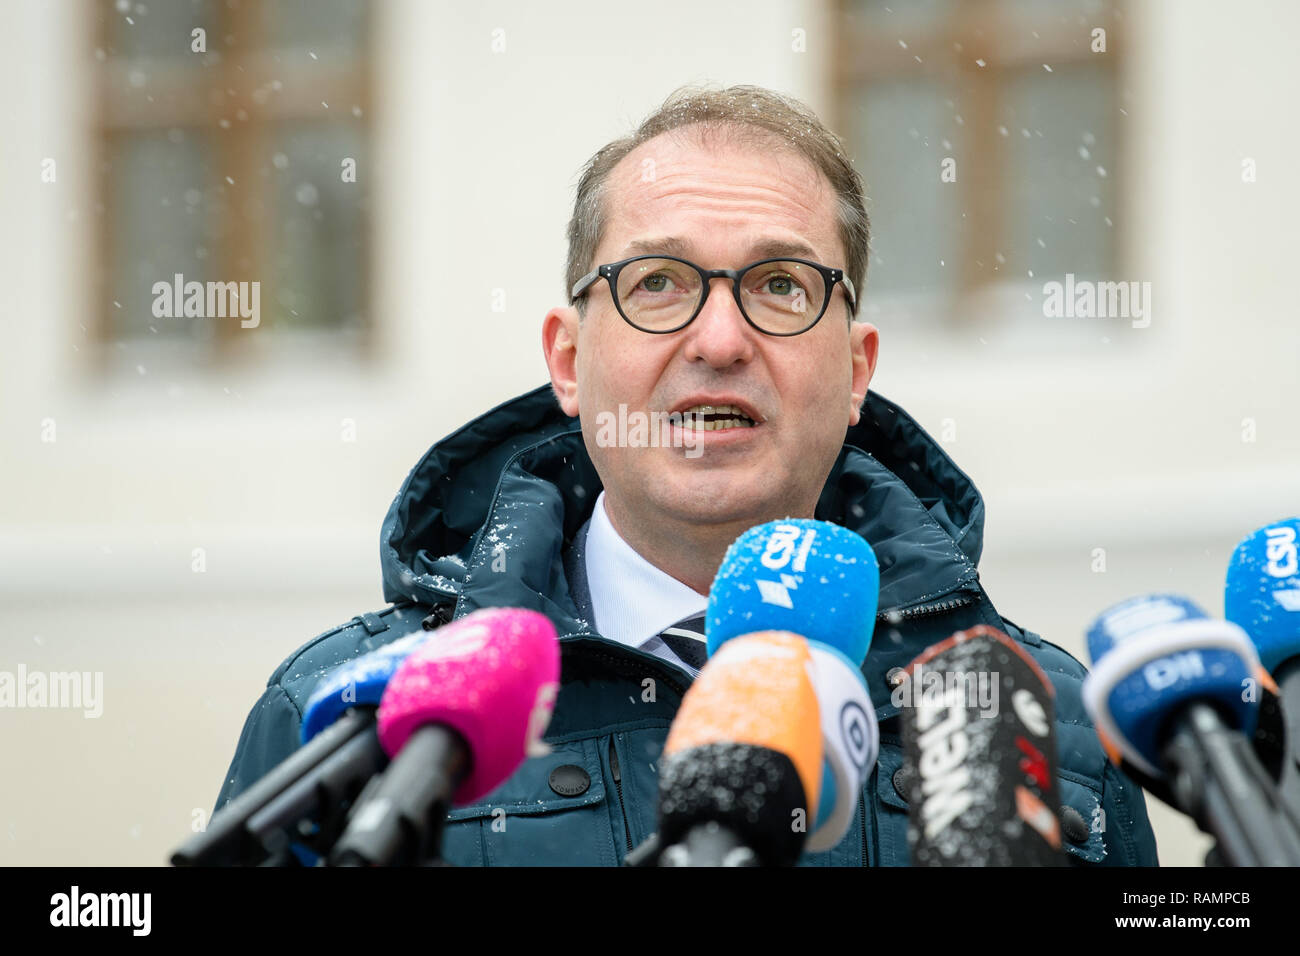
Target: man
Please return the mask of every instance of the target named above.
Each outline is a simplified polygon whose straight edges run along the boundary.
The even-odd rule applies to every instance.
[[[1063,651],[998,616],[978,580],[984,506],[973,484],[913,420],[867,388],[877,363],[879,332],[855,318],[867,265],[868,225],[861,184],[840,143],[805,106],[760,88],[680,89],[632,135],[600,149],[581,176],[569,231],[568,304],[546,314],[541,337],[552,383],[499,406],[435,445],[413,469],[384,522],[380,541],[386,608],[321,636],[281,664],[247,722],[217,806],[247,787],[296,748],[302,708],[320,675],[348,659],[417,630],[490,606],[527,606],[549,615],[562,637],[562,685],[547,738],[553,753],[529,760],[489,798],[449,814],[443,856],[456,864],[616,864],[655,829],[658,757],[674,714],[702,659],[702,642],[692,637],[725,548],[746,528],[784,516],[813,517],[842,524],[867,538],[881,563],[880,617],[864,671],[881,726],[881,753],[849,832],[833,850],[801,858],[812,865],[902,865],[908,862],[899,721],[891,696],[893,672],[938,639],[982,622],[1004,630],[1026,646],[1056,685],[1063,829],[1073,862],[1154,866],[1157,857],[1141,791],[1107,762],[1079,698],[1083,667]],[[609,427],[638,416],[651,427]]]

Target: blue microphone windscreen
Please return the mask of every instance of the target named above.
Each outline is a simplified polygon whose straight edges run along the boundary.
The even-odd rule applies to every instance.
[[[1208,615],[1192,601],[1179,595],[1155,594],[1129,599],[1113,606],[1098,616],[1087,633],[1087,644],[1090,658],[1095,664],[1123,642],[1149,634],[1159,627],[1184,621],[1208,619]]]
[[[1290,518],[1256,530],[1238,544],[1229,563],[1225,589],[1225,617],[1243,628],[1254,644],[1264,667],[1272,673],[1284,661],[1300,653],[1300,518]]]
[[[809,519],[787,519],[765,523],[745,531],[728,549],[711,588],[706,623],[707,650],[711,656],[722,643],[734,637],[766,630],[788,631],[836,648],[860,666],[867,654],[873,632],[879,594],[879,569],[872,547],[859,535],[836,524]]]
[[[384,690],[393,674],[410,653],[428,638],[432,632],[421,631],[399,639],[337,667],[326,676],[314,691],[305,708],[301,729],[302,742],[306,743],[336,720],[347,710],[356,706],[378,706]]]
[[[1200,701],[1216,706],[1232,728],[1252,734],[1258,714],[1257,697],[1248,692],[1257,678],[1258,659],[1242,629],[1230,622],[1209,617],[1195,603],[1181,596],[1156,594],[1130,599],[1107,610],[1096,619],[1086,637],[1093,668],[1084,685],[1084,701],[1098,726],[1142,771],[1158,776],[1170,717],[1186,705]]]

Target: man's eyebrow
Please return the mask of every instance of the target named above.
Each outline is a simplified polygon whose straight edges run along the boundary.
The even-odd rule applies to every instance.
[[[818,252],[801,240],[771,238],[758,241],[751,246],[748,253],[749,261],[781,257],[801,258],[820,261]],[[695,249],[692,243],[679,237],[669,236],[660,238],[632,240],[623,251],[623,258],[639,255],[667,255],[691,260]]]
[[[624,249],[624,257],[647,254],[655,254],[676,256],[682,258],[689,258],[693,246],[687,241],[677,237],[671,237],[632,240]]]
[[[820,261],[818,253],[808,244],[800,240],[778,239],[764,239],[754,244],[750,250],[750,256],[756,259],[783,257],[802,258]]]

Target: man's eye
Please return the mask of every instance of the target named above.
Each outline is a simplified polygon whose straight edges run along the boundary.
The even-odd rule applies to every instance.
[[[774,275],[766,277],[760,287],[762,291],[779,296],[788,296],[794,294],[798,286],[794,279],[787,275]]]
[[[670,291],[671,287],[671,281],[669,277],[663,274],[656,274],[647,277],[641,281],[640,288],[644,291],[654,293],[660,293]]]

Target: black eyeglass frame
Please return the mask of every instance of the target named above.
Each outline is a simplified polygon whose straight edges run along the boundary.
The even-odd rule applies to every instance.
[[[600,278],[606,278],[617,312],[632,327],[649,334],[669,334],[683,329],[696,319],[706,303],[711,290],[711,281],[715,278],[731,279],[733,297],[742,315],[750,326],[763,334],[780,337],[787,337],[802,334],[815,326],[827,311],[836,285],[842,284],[852,317],[856,311],[856,293],[852,282],[841,269],[832,268],[813,261],[795,257],[774,257],[755,261],[737,270],[721,269],[707,270],[688,260],[668,255],[646,254],[599,266],[577,281],[571,291],[571,303],[575,302]],[[814,268],[823,277],[826,293],[820,312],[804,327],[794,332],[772,332],[757,325],[746,312],[740,294],[740,278],[752,268],[771,262],[794,262]],[[648,259],[667,260],[681,263],[694,269],[702,278],[701,297],[690,317],[676,327],[668,329],[646,329],[632,321],[623,310],[617,290],[617,281],[622,269],[631,263]]]

